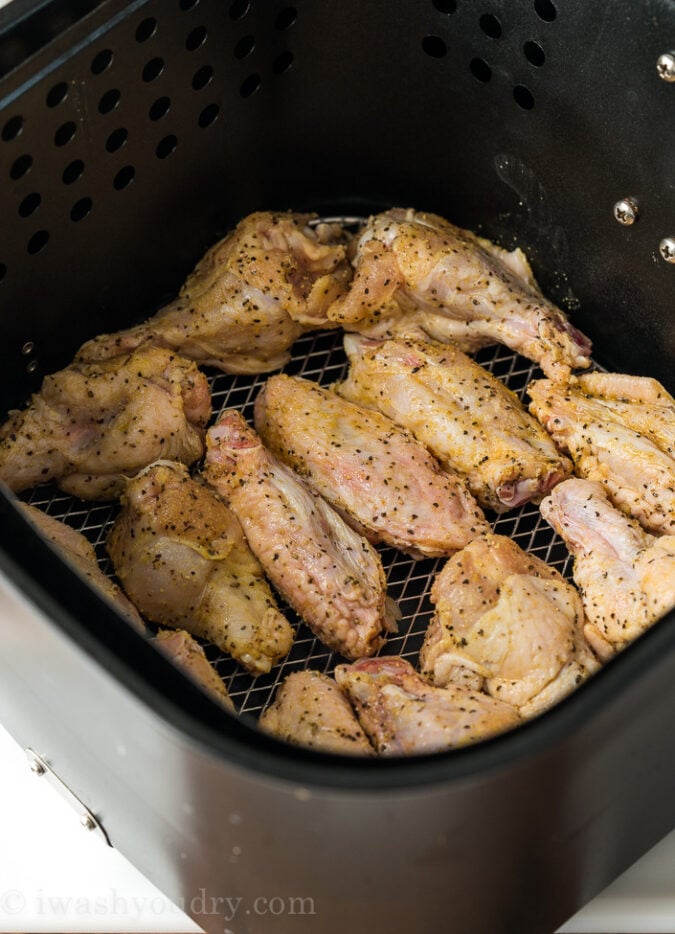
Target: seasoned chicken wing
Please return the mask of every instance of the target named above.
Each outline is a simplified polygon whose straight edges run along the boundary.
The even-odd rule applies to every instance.
[[[228,373],[258,373],[279,368],[289,360],[288,348],[303,331],[318,327],[332,327],[327,317],[328,306],[343,293],[351,275],[344,244],[344,235],[338,225],[321,224],[314,228],[307,225],[312,215],[259,212],[242,219],[235,230],[209,250],[190,276],[176,299],[143,324],[114,334],[100,336],[84,345],[79,352],[80,359],[98,361],[139,346],[144,341],[171,348],[202,364],[214,366]]]
[[[636,519],[647,529],[659,533],[675,534],[675,401],[656,380],[619,374],[593,373],[584,375],[572,385],[562,386],[545,379],[531,382],[527,390],[532,400],[530,410],[549,432],[558,446],[572,457],[577,475],[586,479],[602,483],[614,505]]]
[[[228,710],[234,712],[234,706],[224,683],[215,669],[208,660],[202,647],[186,630],[160,630],[153,640],[154,644],[176,664],[186,675],[197,683],[215,700]]]
[[[508,252],[436,215],[394,208],[372,218],[359,236],[354,260],[355,276],[350,291],[335,301],[328,316],[349,331],[357,331],[372,337],[425,337],[454,343],[467,351],[498,341],[538,363],[549,377],[566,380],[572,368],[590,366],[590,341],[570,324],[564,313],[541,295],[526,258],[520,249]]]
[[[516,726],[520,721],[516,709],[508,704],[460,685],[453,684],[446,688],[434,687],[425,682],[407,661],[398,657],[381,657],[372,659],[362,659],[351,665],[339,665],[335,670],[336,681],[349,697],[356,710],[361,724],[379,754],[394,755],[435,752],[475,742]]]
[[[333,678],[314,670],[305,670],[289,674],[277,691],[273,703],[266,708],[259,719],[259,726],[264,730],[294,744],[334,753],[358,755],[373,755],[373,749],[344,693],[339,688]]]
[[[101,363],[76,363],[44,379],[41,391],[33,396],[27,409],[11,413],[9,420],[0,428],[0,479],[17,492],[54,479],[65,492],[90,500],[116,498],[124,487],[127,478],[158,458],[165,457],[191,464],[202,456],[204,430],[211,413],[211,402],[207,379],[192,361],[185,360],[165,349],[146,347]]]
[[[457,471],[465,478],[470,490],[482,506],[501,512],[529,501],[538,502],[543,495],[570,473],[571,463],[558,452],[548,435],[524,409],[516,395],[495,377],[455,347],[436,343],[398,339],[379,342],[348,333],[343,342],[351,364],[348,378],[336,386],[337,392],[348,400],[379,411],[411,431],[445,467]]]
[[[416,556],[450,555],[489,528],[480,510],[459,477],[443,472],[425,448],[406,431],[378,412],[370,412],[307,380],[282,375],[269,378],[257,398],[255,409],[256,428],[268,448],[298,473],[354,527],[371,541],[385,543]]]
[[[580,595],[557,571],[535,556],[525,552],[509,538],[492,534],[475,541],[448,561],[433,583],[431,599],[436,608],[420,655],[422,673],[438,686],[458,683],[487,691],[490,695],[515,706],[525,718],[539,713],[572,691],[576,686],[600,667],[584,638],[584,613]]]
[[[129,482],[122,499],[123,507],[108,537],[107,546],[115,571],[127,594],[148,619],[165,626],[187,630],[194,635],[207,639],[232,656],[254,675],[268,671],[291,647],[293,636],[291,626],[278,608],[259,563],[249,549],[237,519],[213,492],[191,478],[182,464],[161,462],[151,466]]]
[[[383,644],[383,631],[394,624],[386,596],[384,572],[379,556],[364,538],[352,530],[332,508],[287,467],[276,460],[237,411],[228,409],[207,433],[207,451],[204,476],[229,505],[240,521],[251,546],[277,590],[327,646],[349,658],[372,654]]]
[[[581,479],[570,479],[556,487],[540,507],[543,516],[561,536],[574,556],[574,579],[580,589],[589,626],[589,642],[606,641],[619,651],[675,606],[675,535],[655,537],[647,533],[634,521],[612,506],[601,484]]]

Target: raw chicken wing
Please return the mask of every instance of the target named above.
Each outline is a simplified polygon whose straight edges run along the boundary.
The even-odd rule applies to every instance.
[[[384,571],[378,555],[364,538],[352,530],[332,508],[287,467],[277,461],[263,446],[259,438],[236,410],[227,410],[207,433],[207,452],[204,476],[230,506],[239,519],[250,544],[276,589],[327,646],[349,658],[372,654],[383,644],[383,630],[394,626],[386,596]]]
[[[447,688],[434,687],[425,682],[407,661],[399,657],[378,657],[336,667],[335,674],[337,683],[346,692],[355,708],[362,725],[378,753],[386,755],[397,755],[434,752],[469,744],[509,729],[520,723],[516,709],[508,704],[460,685],[452,685]]]
[[[344,345],[351,364],[348,378],[336,387],[338,394],[355,403],[378,410],[412,432],[446,468],[458,471],[466,480],[470,490],[482,506],[501,512],[529,501],[538,502],[555,484],[569,475],[571,467],[533,417],[525,411],[516,395],[495,377],[455,347],[436,343],[398,339],[379,342],[350,334],[345,336]]]
[[[329,316],[348,331],[358,331],[373,337],[397,336],[430,338],[459,345],[465,351],[498,341],[538,363],[549,377],[566,380],[572,368],[589,366],[590,341],[570,324],[564,313],[541,295],[526,258],[520,249],[508,252],[466,230],[459,229],[437,215],[394,208],[372,218],[359,236],[354,261],[355,275],[350,291],[334,303]]]
[[[207,379],[194,364],[165,349],[146,347],[101,363],[76,363],[44,379],[40,392],[34,395],[27,409],[14,412],[0,430],[0,477],[13,491],[20,491],[54,479],[66,493],[90,500],[116,498],[125,486],[126,478],[162,456],[191,464],[202,456],[204,430],[211,413],[211,402]]]
[[[588,374],[566,387],[544,380],[533,381],[527,389],[532,401],[530,409],[549,432],[560,448],[570,454],[577,474],[586,479],[602,483],[614,505],[639,521],[646,529],[658,533],[675,534],[675,401],[658,382],[652,379],[605,373]]]
[[[373,749],[358,720],[348,700],[332,678],[317,671],[305,670],[290,674],[278,689],[273,703],[265,709],[259,720],[259,726],[264,730],[294,744],[334,753],[361,755],[373,755]]]
[[[416,556],[450,555],[488,527],[483,515],[459,478],[443,472],[425,448],[410,435],[378,412],[370,412],[339,397],[336,393],[304,379],[279,375],[270,378],[256,400],[255,413],[256,428],[268,448],[298,473],[354,527],[372,541],[385,543]]]
[[[145,341],[171,348],[204,365],[211,365],[229,373],[258,373],[280,368],[289,358],[288,348],[304,330],[334,326],[327,320],[327,309],[343,292],[351,276],[341,229],[336,225],[322,224],[315,228],[308,226],[311,215],[259,212],[244,218],[232,233],[209,250],[190,276],[176,299],[143,324],[114,334],[98,337],[81,347],[79,358],[87,360],[104,359],[135,347]]]
[[[475,541],[448,561],[433,583],[432,592],[435,613],[426,635],[420,658],[422,673],[437,685],[465,684],[514,705],[526,717],[539,713],[569,693],[600,666],[583,637],[584,615],[580,595],[557,571],[538,558],[525,552],[509,538],[492,534]]]
[[[675,606],[675,535],[655,537],[647,533],[634,521],[612,506],[601,484],[581,479],[570,479],[559,485],[540,506],[541,513],[564,540],[575,558],[573,576],[581,592],[590,631],[588,640],[606,640],[619,651]]]
[[[127,594],[148,619],[165,626],[184,629],[215,644],[236,659],[254,675],[268,671],[291,647],[293,636],[291,627],[278,608],[258,562],[249,549],[237,519],[211,490],[191,479],[184,465],[160,461],[129,482],[123,497],[123,508],[108,537],[108,549],[115,571]]]
[[[232,713],[235,709],[225,685],[215,669],[208,660],[202,647],[186,630],[160,630],[152,642],[177,665],[186,675],[198,684],[215,700]]]

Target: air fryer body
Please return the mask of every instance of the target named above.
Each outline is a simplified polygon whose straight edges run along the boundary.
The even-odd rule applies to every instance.
[[[2,410],[22,404],[46,374],[66,364],[82,340],[142,319],[172,297],[202,252],[242,216],[259,208],[313,210],[325,215],[364,214],[392,204],[430,210],[529,253],[541,285],[595,341],[601,364],[657,377],[672,389],[674,268],[659,256],[659,242],[675,233],[672,106],[675,86],[659,79],[655,64],[675,26],[675,9],[664,2],[588,4],[578,0],[358,3],[192,0],[107,0],[42,47],[27,26],[29,56],[0,80],[0,344],[3,350]],[[455,753],[409,760],[359,762],[290,749],[216,709],[61,565],[3,497],[1,515],[0,711],[18,742],[39,752],[100,819],[112,842],[210,932],[393,932],[549,933],[675,825],[675,750],[668,740],[675,712],[675,620],[672,614],[565,702],[513,733]],[[639,205],[638,221],[629,228],[615,222],[612,205],[627,196]]]

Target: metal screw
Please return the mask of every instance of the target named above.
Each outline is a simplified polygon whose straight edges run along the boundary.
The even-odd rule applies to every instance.
[[[666,237],[661,240],[659,246],[659,250],[662,257],[666,262],[673,264],[675,263],[675,237]]]
[[[40,776],[45,773],[45,768],[39,761],[35,760],[31,762],[30,767],[31,770],[35,775]]]
[[[85,830],[92,831],[96,829],[96,825],[94,821],[91,816],[84,814],[80,819],[80,823]]]
[[[618,201],[614,206],[613,213],[616,220],[621,224],[625,226],[630,226],[635,222],[638,216],[639,210],[638,203],[632,198],[628,197]]]
[[[675,52],[668,52],[661,55],[658,59],[656,65],[658,75],[663,80],[670,83],[675,82]]]

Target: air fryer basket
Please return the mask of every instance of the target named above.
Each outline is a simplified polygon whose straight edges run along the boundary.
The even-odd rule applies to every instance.
[[[22,405],[45,374],[65,365],[85,338],[139,321],[172,297],[200,255],[245,213],[265,207],[359,217],[392,204],[432,210],[529,254],[541,285],[594,340],[600,364],[656,377],[669,386],[675,345],[672,304],[674,269],[659,256],[659,241],[675,232],[672,109],[675,87],[659,79],[655,64],[675,26],[675,11],[661,2],[586,4],[579,0],[415,0],[381,3],[256,0],[106,0],[80,4],[81,20],[66,25],[57,0],[19,22],[0,10],[0,169],[0,345],[3,349],[0,408]],[[353,762],[285,747],[255,731],[253,717],[235,721],[218,711],[63,567],[3,498],[0,551],[5,597],[0,596],[0,711],[19,741],[43,754],[104,823],[111,840],[210,931],[319,931],[369,931],[374,916],[383,930],[400,931],[549,932],[675,824],[675,753],[667,740],[675,706],[675,618],[666,619],[563,704],[515,733],[459,752],[398,762]],[[403,610],[401,629],[385,649],[415,659],[429,617],[428,582],[439,561],[416,562],[383,548],[390,592]],[[286,673],[308,664],[328,671],[335,660],[302,626],[288,660],[255,682],[229,660],[212,653],[242,714],[259,712]],[[105,567],[104,537],[116,507],[84,504],[44,487],[26,498],[89,535]],[[495,528],[568,574],[567,552],[532,507],[498,518]],[[289,370],[329,384],[345,367],[338,333],[310,334],[297,342]],[[214,406],[249,409],[262,379],[211,374]],[[478,359],[520,393],[534,373],[531,365],[502,347],[483,350]],[[254,898],[310,898],[314,913],[257,914]],[[638,203],[638,223],[621,227],[611,215],[614,203],[627,196]],[[240,917],[227,920],[224,896],[243,897]]]

